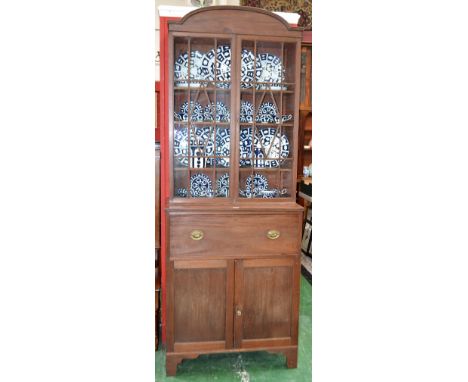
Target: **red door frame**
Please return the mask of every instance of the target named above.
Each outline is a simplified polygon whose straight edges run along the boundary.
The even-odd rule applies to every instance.
[[[169,192],[169,181],[168,132],[168,88],[168,21],[181,19],[177,17],[160,17],[160,112],[160,128],[159,134],[161,146],[161,232],[161,301],[162,344],[166,342],[166,222],[165,213]]]

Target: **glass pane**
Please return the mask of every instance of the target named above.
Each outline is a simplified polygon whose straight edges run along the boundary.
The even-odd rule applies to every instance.
[[[290,192],[287,188],[283,188],[282,176],[280,171],[273,171],[265,169],[257,169],[253,172],[245,169],[241,169],[240,172],[239,196],[245,198],[261,198],[265,199],[283,197],[288,196]]]
[[[210,62],[206,60],[207,52],[214,50],[215,44],[215,40],[212,38],[191,38],[191,51],[194,58],[194,62],[196,67],[195,71],[196,75],[190,85],[191,88],[196,88],[209,86],[209,83],[207,82],[210,78],[212,68],[209,67]]]
[[[256,46],[256,59],[260,62],[261,72],[260,76],[257,77],[257,89],[268,89],[279,90],[283,89],[283,85],[285,73],[283,62],[283,45],[281,42],[257,41]]]
[[[195,66],[193,60],[189,60],[189,39],[184,37],[176,37],[174,40],[174,88],[184,88],[188,87],[188,83],[189,77],[194,78],[196,74]]]
[[[174,197],[199,198],[229,197],[229,172],[231,149],[230,133],[231,111],[231,41],[226,39],[194,37],[176,37],[174,48],[174,141]]]
[[[174,168],[174,195],[175,197],[186,198],[188,193],[188,171],[187,169],[179,168]]]
[[[226,170],[221,169],[216,171],[216,190],[215,194],[217,198],[218,197],[225,198],[229,196],[230,192],[229,172]]]
[[[295,65],[296,57],[296,43],[289,43],[285,42],[284,45],[282,60],[284,72],[284,82],[288,84],[295,84],[295,77],[296,63]],[[288,91],[290,88],[288,85]]]

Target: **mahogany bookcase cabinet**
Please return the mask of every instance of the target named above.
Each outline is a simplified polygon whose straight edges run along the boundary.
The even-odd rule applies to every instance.
[[[215,6],[195,10],[179,20],[168,22],[168,124],[169,192],[166,211],[166,344],[166,375],[175,375],[178,364],[184,359],[195,358],[201,354],[262,350],[285,354],[289,368],[297,367],[298,324],[302,207],[295,203],[297,158],[301,30],[292,28],[280,17],[264,10],[246,7]]]

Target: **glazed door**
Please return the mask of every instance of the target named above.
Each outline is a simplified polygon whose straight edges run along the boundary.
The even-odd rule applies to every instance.
[[[214,199],[222,201],[233,197],[229,186],[231,178],[233,145],[231,124],[235,119],[234,107],[236,100],[234,95],[233,80],[237,77],[233,69],[232,53],[234,44],[231,35],[215,35],[195,34],[188,36],[184,33],[173,33],[170,42],[170,57],[174,62],[170,75],[170,84],[173,96],[169,101],[171,153],[173,175],[171,179],[172,197],[181,202],[196,198],[198,202],[209,201]]]
[[[241,200],[252,199],[294,199],[296,181],[294,172],[297,146],[297,115],[299,72],[296,64],[299,60],[299,44],[295,39],[261,38],[254,36],[244,36],[237,38],[240,52],[239,101],[239,122],[238,126],[239,146],[239,159],[236,163],[238,174],[238,196]]]
[[[297,315],[299,299],[299,256],[287,256],[264,259],[237,260],[235,266],[235,297],[234,320],[234,348],[249,348],[273,346],[287,346],[297,344]]]
[[[232,348],[232,333],[234,269],[233,260],[175,260],[170,263],[168,277],[173,280],[167,284],[171,287],[168,292],[171,296],[168,308],[168,350],[176,352],[216,350]]]

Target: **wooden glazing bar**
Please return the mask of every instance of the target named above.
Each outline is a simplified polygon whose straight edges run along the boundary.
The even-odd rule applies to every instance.
[[[187,150],[188,158],[187,181],[187,197],[191,199],[191,181],[190,183],[191,175],[191,156],[192,158],[190,147],[192,129],[191,120],[191,93],[190,84],[191,62],[191,39],[189,36],[188,41],[188,82],[187,80],[188,86],[188,101],[187,99],[188,105],[187,110],[188,114],[187,135]]]

